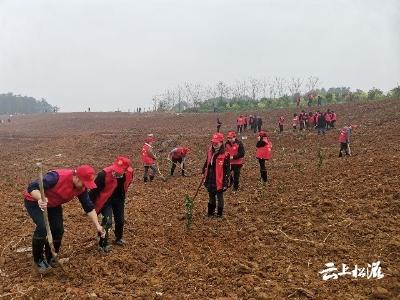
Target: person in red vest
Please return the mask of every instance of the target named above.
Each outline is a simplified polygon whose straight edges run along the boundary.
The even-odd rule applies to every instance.
[[[168,156],[169,159],[172,163],[171,168],[170,175],[173,176],[177,163],[181,166],[181,172],[182,176],[185,176],[185,160],[188,153],[190,151],[189,148],[183,147],[177,147],[172,150],[171,151]]]
[[[260,167],[260,173],[263,184],[265,185],[268,179],[266,165],[265,166],[265,161],[270,159],[271,155],[272,146],[272,142],[268,139],[267,135],[264,131],[260,131],[258,135],[258,140],[256,146],[256,158],[258,159]]]
[[[121,246],[127,243],[123,238],[124,216],[125,197],[128,189],[133,180],[133,169],[131,166],[131,161],[126,157],[122,156],[118,156],[113,163],[113,164],[105,168],[97,174],[95,181],[97,187],[89,191],[89,196],[95,206],[96,213],[102,215],[102,224],[104,228],[112,228],[112,219],[114,215],[115,227],[114,231],[115,235],[115,239],[114,244]],[[99,250],[107,253],[110,249],[108,243],[107,236],[99,238]]]
[[[239,187],[240,171],[243,164],[243,160],[245,153],[244,145],[241,141],[236,138],[236,132],[230,131],[227,136],[227,141],[225,144],[225,150],[230,154],[230,160],[231,170],[233,174],[231,181],[233,181],[233,191],[237,191]]]
[[[296,131],[297,127],[297,126],[299,123],[299,118],[297,114],[295,113],[292,120],[293,131]]]
[[[283,116],[280,116],[278,120],[279,133],[282,133],[283,131],[284,124],[284,120],[285,120]]]
[[[300,130],[304,130],[306,125],[307,115],[306,117],[306,113],[303,109],[299,116],[299,120]]]
[[[335,128],[335,124],[337,119],[336,113],[333,111],[331,111],[331,128]]]
[[[226,152],[223,144],[224,138],[223,134],[219,133],[215,133],[212,137],[212,143],[207,152],[207,157],[202,170],[204,185],[207,188],[209,196],[208,209],[208,216],[211,217],[215,215],[215,210],[217,207],[217,217],[223,217],[224,203],[223,192],[227,190],[229,186],[230,168],[230,155]]]
[[[152,145],[156,140],[152,135],[148,135],[150,136],[146,137],[144,146],[142,148],[141,155],[141,159],[144,166],[144,182],[148,182],[148,180],[153,181],[154,178],[157,171],[156,162],[156,157],[154,153],[153,154],[153,149]]]
[[[331,113],[329,109],[328,110],[326,114],[325,114],[326,130],[329,130],[331,127]]]
[[[32,254],[35,268],[41,274],[47,273],[56,265],[51,253],[50,246],[46,239],[47,233],[43,214],[43,210],[47,207],[49,223],[53,239],[53,242],[56,253],[60,252],[61,243],[64,231],[62,204],[69,202],[77,196],[84,210],[95,226],[96,230],[100,236],[104,236],[105,232],[99,223],[94,205],[90,199],[88,193],[88,189],[92,189],[96,187],[94,180],[95,176],[95,171],[90,165],[83,165],[75,169],[57,169],[44,174],[43,181],[44,192],[46,199],[42,199],[38,180],[31,182],[24,193],[24,204],[26,209],[36,226],[33,233],[32,244]]]
[[[342,129],[340,129],[339,135],[340,149],[339,153],[339,157],[342,157],[344,152],[346,156],[350,156],[351,155],[349,143],[350,143],[350,136],[352,133],[353,126],[349,126],[345,125]]]
[[[241,134],[243,130],[244,120],[243,116],[241,114],[237,120],[237,133],[240,134]]]
[[[309,112],[307,119],[307,124],[306,122],[307,127],[309,130],[314,128],[315,126],[314,120],[314,116],[312,112]]]

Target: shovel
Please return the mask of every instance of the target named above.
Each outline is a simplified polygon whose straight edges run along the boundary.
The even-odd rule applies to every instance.
[[[64,273],[65,271],[63,267],[58,258],[58,254],[56,252],[54,247],[52,234],[51,231],[48,216],[47,206],[43,211],[44,220],[47,234],[47,240],[49,244],[52,256],[57,265],[61,268]],[[47,199],[44,192],[43,179],[42,162],[35,163],[39,169],[39,185],[41,196],[42,201],[46,202],[47,205]]]
[[[171,160],[172,159],[167,158],[168,162],[169,161],[180,168],[181,170],[187,174],[187,176],[191,176],[189,175],[190,173],[188,171],[179,164],[176,163]]]
[[[155,167],[157,171],[157,173],[158,173],[160,177],[164,182],[167,181],[167,180],[160,171],[158,166],[156,163]]]

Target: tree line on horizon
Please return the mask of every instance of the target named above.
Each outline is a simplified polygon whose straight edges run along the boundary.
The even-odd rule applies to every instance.
[[[381,100],[391,98],[395,98],[400,99],[400,85],[392,89],[386,93],[379,89],[374,87],[367,91],[359,89],[353,90],[349,87],[332,87],[328,88],[320,87],[320,79],[314,75],[304,79],[294,77],[287,79],[280,77],[274,77],[270,79],[260,79],[250,78],[249,80],[237,81],[233,83],[228,83],[220,81],[212,85],[208,86],[186,82],[153,97],[153,111],[196,112],[225,111],[234,111],[258,109],[265,109],[282,108],[296,106],[300,98],[302,104],[307,104],[311,95],[313,99],[313,105],[317,104],[315,99],[319,96],[323,104],[329,104],[356,101]]]
[[[43,98],[39,100],[32,97],[17,95],[12,94],[14,93],[7,93],[5,94],[0,94],[0,114],[24,114],[37,113],[54,112],[58,112],[59,108],[50,104]]]

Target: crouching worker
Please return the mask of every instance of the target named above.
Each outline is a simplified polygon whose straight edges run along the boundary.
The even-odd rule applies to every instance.
[[[63,221],[63,213],[62,204],[66,203],[77,197],[81,203],[84,210],[93,223],[99,235],[103,237],[105,233],[102,226],[99,224],[96,212],[93,204],[88,195],[88,189],[92,189],[96,187],[94,180],[95,172],[91,166],[86,165],[82,165],[75,170],[71,169],[56,169],[45,174],[43,180],[44,192],[46,199],[42,199],[38,180],[30,183],[27,189],[24,193],[24,203],[28,213],[32,219],[36,226],[32,240],[32,253],[35,267],[40,274],[46,274],[51,268],[56,266],[49,244],[46,238],[47,233],[43,214],[43,210],[47,207],[49,222],[55,250],[56,253],[59,253],[64,230]]]
[[[222,133],[215,133],[211,139],[212,144],[209,148],[207,154],[207,158],[204,164],[202,173],[204,180],[204,185],[207,189],[209,194],[208,211],[208,216],[210,217],[215,215],[215,210],[217,207],[217,216],[222,218],[223,214],[224,204],[223,192],[226,191],[229,186],[230,168],[230,155],[225,150],[223,145],[224,137]]]
[[[256,146],[256,158],[258,159],[260,167],[260,172],[262,183],[265,185],[268,179],[266,165],[265,166],[265,161],[270,159],[271,155],[272,143],[268,138],[265,132],[261,131],[258,135],[258,140]]]
[[[123,156],[118,156],[112,165],[105,168],[100,172],[98,174],[95,180],[97,187],[89,192],[89,196],[95,205],[95,209],[97,214],[101,213],[102,217],[102,225],[106,230],[107,233],[108,229],[112,227],[112,219],[114,215],[115,227],[114,231],[115,237],[114,243],[117,245],[122,246],[127,243],[123,238],[124,216],[124,211],[125,197],[128,189],[133,179],[133,170],[131,166],[131,161],[127,158]],[[109,252],[110,248],[108,242],[108,234],[104,237],[100,237],[99,244],[99,250],[103,252]]]
[[[172,163],[170,173],[171,176],[173,176],[177,163],[181,168],[181,172],[182,176],[185,176],[185,163],[186,157],[189,151],[189,149],[185,147],[176,147],[169,153],[168,158]]]

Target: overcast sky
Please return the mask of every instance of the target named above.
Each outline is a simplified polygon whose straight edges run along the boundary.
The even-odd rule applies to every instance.
[[[90,106],[94,110],[134,109],[138,106],[150,107],[153,96],[186,81],[210,84],[220,80],[231,82],[252,77],[261,78],[275,75],[289,78],[293,76],[303,77],[314,75],[320,78],[322,87],[345,86],[366,89],[376,87],[387,90],[400,83],[400,1],[396,0],[236,0],[141,0],[0,0],[0,93],[10,92],[46,99],[52,104],[60,106],[62,111],[81,111]]]

